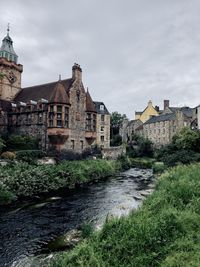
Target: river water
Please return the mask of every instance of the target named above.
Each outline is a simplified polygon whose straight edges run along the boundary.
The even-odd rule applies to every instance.
[[[136,209],[141,205],[143,199],[152,191],[153,177],[151,170],[131,169],[122,173],[116,177],[112,177],[106,180],[79,189],[72,193],[61,193],[51,197],[41,200],[36,203],[27,205],[23,207],[1,211],[0,216],[0,267],[11,267],[31,266],[27,261],[32,257],[41,253],[47,243],[54,239],[58,236],[70,230],[75,229],[84,223],[92,223],[98,228],[103,224],[107,216],[118,216],[127,215],[131,210]]]

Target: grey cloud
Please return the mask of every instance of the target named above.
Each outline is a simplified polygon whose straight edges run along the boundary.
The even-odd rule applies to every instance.
[[[7,22],[11,22],[11,35],[14,41],[15,49],[19,56],[19,61],[24,65],[23,84],[25,86],[48,82],[56,79],[60,73],[63,78],[71,76],[71,66],[75,61],[82,65],[84,84],[89,87],[91,94],[95,100],[103,100],[111,111],[117,110],[122,113],[126,113],[132,119],[134,111],[144,108],[149,99],[152,99],[154,104],[162,105],[163,98],[169,98],[174,105],[187,104],[193,106],[199,104],[200,66],[200,32],[199,28],[200,22],[199,12],[200,6],[199,0],[125,0],[80,0],[72,1],[61,0],[57,1],[51,0],[2,0],[0,20],[1,38],[4,38]]]

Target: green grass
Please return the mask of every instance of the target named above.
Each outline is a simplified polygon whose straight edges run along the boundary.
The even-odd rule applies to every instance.
[[[33,196],[41,193],[48,192],[52,190],[56,190],[63,187],[72,188],[77,184],[81,184],[92,181],[96,181],[115,174],[118,171],[122,169],[122,165],[119,161],[95,160],[85,160],[81,161],[63,161],[61,164],[48,166],[50,165],[31,165],[27,163],[20,163],[4,166],[0,166],[0,205],[7,204],[21,197]]]
[[[200,266],[200,164],[180,166],[165,172],[160,178],[154,193],[145,201],[143,205],[138,211],[120,219],[116,219],[106,222],[102,230],[96,233],[86,241],[83,242],[70,252],[66,252],[55,260],[51,266],[58,267],[73,267],[77,266],[84,267],[152,267],[195,267]]]

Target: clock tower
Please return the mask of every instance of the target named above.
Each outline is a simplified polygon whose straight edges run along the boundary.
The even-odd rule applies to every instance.
[[[8,25],[7,34],[2,41],[2,45],[0,49],[0,100],[5,100],[12,101],[16,95],[21,89],[21,75],[23,71],[23,67],[22,65],[17,63],[18,59],[18,57],[13,48],[13,42],[10,36],[9,35],[9,27]]]

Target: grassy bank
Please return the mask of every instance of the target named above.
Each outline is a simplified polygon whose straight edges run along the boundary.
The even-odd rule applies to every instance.
[[[124,267],[154,267],[158,266],[167,267],[195,267],[200,266],[200,164],[185,166],[179,166],[164,173],[160,178],[155,191],[144,203],[142,208],[126,217],[119,219],[115,219],[106,223],[101,231],[94,234],[91,238],[77,246],[74,250],[68,252],[56,259],[51,266],[58,267],[70,266],[99,267],[109,266]]]
[[[122,165],[119,161],[95,160],[84,160],[80,161],[64,161],[57,165],[38,165],[31,165],[27,163],[19,163],[5,166],[0,168],[0,205],[6,204],[11,202],[21,197],[30,197],[44,192],[48,192],[52,190],[56,190],[63,187],[72,188],[77,184],[81,184],[101,179],[111,175],[122,169]]]

